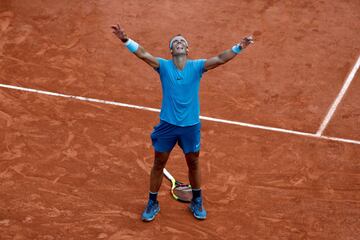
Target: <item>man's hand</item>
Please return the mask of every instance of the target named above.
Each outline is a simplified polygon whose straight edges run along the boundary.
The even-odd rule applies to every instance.
[[[252,36],[249,36],[245,37],[245,38],[241,40],[240,45],[242,49],[244,49],[251,44],[254,43],[253,37]]]
[[[113,33],[123,42],[125,43],[128,39],[128,38],[123,28],[118,24],[111,26],[112,30],[113,28]]]

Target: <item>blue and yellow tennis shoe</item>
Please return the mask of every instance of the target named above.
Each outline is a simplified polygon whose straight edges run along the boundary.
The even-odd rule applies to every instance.
[[[153,220],[160,210],[159,202],[158,201],[154,201],[150,199],[149,199],[148,203],[143,213],[142,214],[142,220],[146,222],[149,222]]]
[[[189,207],[191,211],[196,219],[202,220],[206,219],[207,213],[204,207],[203,208],[202,199],[203,198],[199,197],[197,198],[192,200],[190,205]]]

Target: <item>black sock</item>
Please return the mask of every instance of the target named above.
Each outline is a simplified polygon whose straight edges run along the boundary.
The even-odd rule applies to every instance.
[[[201,189],[192,189],[193,199],[195,199],[201,197]]]
[[[155,202],[157,201],[157,198],[158,192],[149,192],[149,199]]]

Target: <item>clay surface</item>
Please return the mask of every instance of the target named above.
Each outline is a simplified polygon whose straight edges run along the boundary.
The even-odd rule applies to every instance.
[[[141,223],[140,216],[147,200],[149,175],[153,160],[150,133],[159,120],[157,113],[0,88],[0,239],[72,240],[95,239],[121,240],[126,239],[277,239],[356,240],[360,234],[360,149],[358,145],[203,121],[201,159],[204,199],[209,219],[200,222],[194,219],[185,204],[174,201],[168,192],[170,185],[165,179],[159,194],[161,212],[152,223]],[[161,103],[161,86],[156,72],[127,51],[109,29],[112,24],[120,23],[130,36],[155,56],[169,58],[168,41],[175,34],[182,33],[190,42],[190,58],[209,58],[229,48],[246,35],[253,34],[256,42],[228,64],[204,74],[200,91],[202,115],[312,133],[316,132],[360,53],[360,6],[357,0],[335,1],[209,0],[184,1],[146,0],[108,0],[96,1],[62,0],[34,1],[0,0],[0,83],[61,93],[158,108]],[[360,140],[360,78],[358,72],[324,135]],[[167,167],[179,180],[187,181],[187,166],[178,146],[172,154]]]

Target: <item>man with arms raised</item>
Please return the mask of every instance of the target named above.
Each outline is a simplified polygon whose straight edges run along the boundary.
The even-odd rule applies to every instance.
[[[190,60],[188,57],[189,51],[189,45],[187,40],[180,34],[173,37],[170,41],[169,46],[172,59],[170,60],[154,57],[141,46],[133,40],[128,37],[123,29],[118,24],[112,26],[113,32],[124,44],[130,51],[153,68],[159,73],[162,86],[162,104],[160,116],[160,122],[154,129],[151,135],[152,142],[155,152],[154,162],[150,176],[150,190],[148,203],[142,215],[142,221],[152,221],[160,210],[157,194],[161,186],[163,175],[163,171],[173,147],[178,143],[184,152],[189,172],[189,180],[192,187],[193,194],[193,198],[189,207],[196,219],[205,219],[207,214],[203,206],[201,190],[201,181],[199,161],[200,143],[200,133],[201,125],[199,117],[200,115],[199,92],[200,81],[202,74],[208,70],[213,69],[227,62],[235,57],[240,51],[244,49],[253,42],[252,37],[246,37],[242,41],[231,48],[214,57],[207,59]]]

